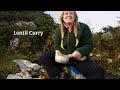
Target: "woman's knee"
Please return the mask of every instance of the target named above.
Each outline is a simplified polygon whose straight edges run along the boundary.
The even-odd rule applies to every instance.
[[[105,73],[103,68],[99,66],[98,71],[98,75],[100,79],[105,79]]]
[[[104,71],[103,68],[96,64],[97,65],[93,68],[92,69],[90,73],[91,73],[91,75],[87,77],[89,77],[91,79],[105,79]]]
[[[46,52],[41,52],[40,55],[40,59],[41,63],[45,61],[47,56],[46,57]]]
[[[40,54],[40,58],[42,58],[46,57],[46,52],[41,52]]]
[[[53,61],[55,57],[53,52],[44,52],[46,51],[40,53],[40,59],[42,63],[51,63],[51,61]]]

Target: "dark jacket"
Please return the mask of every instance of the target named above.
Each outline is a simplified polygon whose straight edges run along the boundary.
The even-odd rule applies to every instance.
[[[59,50],[60,51],[64,54],[71,54],[75,51],[76,51],[80,52],[82,56],[87,56],[92,52],[93,46],[92,34],[90,29],[88,25],[85,24],[80,22],[80,28],[78,28],[78,36],[79,44],[75,47],[76,42],[76,38],[75,37],[74,32],[70,33],[68,33],[68,29],[66,27],[64,31],[65,35],[64,33],[64,37],[63,41],[64,45],[63,45],[65,49],[62,49],[61,46],[61,31],[59,26],[59,28],[55,30],[55,42],[54,44],[55,50]]]

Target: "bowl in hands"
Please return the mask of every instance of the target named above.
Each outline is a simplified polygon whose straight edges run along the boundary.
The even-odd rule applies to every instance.
[[[66,55],[55,55],[55,60],[57,63],[66,64],[69,62],[69,58],[73,56],[70,54]]]

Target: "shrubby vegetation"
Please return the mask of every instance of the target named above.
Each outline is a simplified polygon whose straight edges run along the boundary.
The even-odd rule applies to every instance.
[[[45,14],[44,11],[0,11],[0,56],[1,54],[0,61],[0,78],[6,78],[6,77],[9,73],[13,73],[19,70],[18,69],[18,68],[14,66],[14,63],[12,63],[12,60],[17,59],[21,59],[19,58],[30,60],[35,60],[39,58],[39,53],[44,49],[44,45],[46,45],[46,41],[52,34],[54,30],[55,26],[54,26],[55,24],[53,18],[49,15]],[[36,35],[14,35],[14,31],[26,31],[24,30],[31,31],[42,31],[43,33],[43,35],[42,36]],[[20,39],[20,43],[19,43],[18,47],[17,47],[13,50],[11,50],[10,41],[11,40],[15,38],[19,38]],[[33,24],[35,25],[28,24],[28,22]]]
[[[92,59],[94,60],[100,65],[104,68],[105,72],[106,78],[111,79],[119,79],[120,77],[120,63],[119,65],[120,61],[120,43],[119,45],[120,41],[120,29],[119,25],[118,27],[107,26],[109,27],[104,27],[103,30],[103,32],[98,32],[100,33],[93,34],[94,44],[93,54]]]

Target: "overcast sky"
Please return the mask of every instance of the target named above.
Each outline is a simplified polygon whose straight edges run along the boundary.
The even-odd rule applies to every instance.
[[[120,11],[77,11],[78,17],[80,22],[86,23],[91,29],[93,32],[100,32],[101,31],[103,27],[105,27],[109,25],[110,26],[114,26],[112,27],[117,26],[120,25],[116,22],[119,20],[120,20],[120,18],[116,18],[119,17],[120,17]],[[59,16],[60,18],[61,11],[47,11],[46,13],[51,15],[54,19],[54,20],[56,23],[60,23],[59,20]]]

